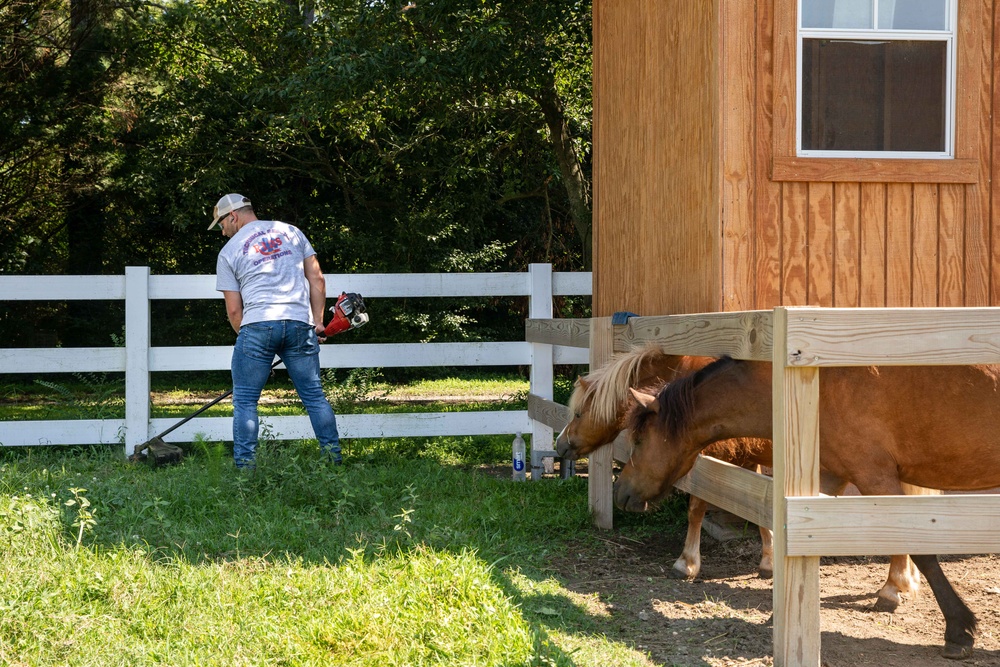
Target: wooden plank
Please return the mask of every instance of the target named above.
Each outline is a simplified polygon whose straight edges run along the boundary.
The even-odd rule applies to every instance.
[[[554,270],[553,275],[552,284],[553,294],[557,296],[572,295],[591,295],[592,291],[593,277],[591,272],[555,272]]]
[[[773,507],[773,481],[770,477],[709,457],[700,455],[691,471],[675,483],[675,487],[762,527],[771,528]]]
[[[860,305],[861,230],[861,184],[848,182],[835,184],[834,189],[834,211],[833,232],[834,252],[832,264],[834,276],[832,306],[855,307]]]
[[[342,438],[389,438],[404,437],[500,435],[530,431],[530,422],[527,411],[496,411],[492,412],[459,412],[337,415],[338,429]],[[5,422],[0,433],[0,446],[77,445],[119,443],[124,419],[81,420]],[[191,442],[200,437],[210,440],[232,441],[232,417],[201,417],[190,420],[163,438],[169,442]],[[311,439],[316,438],[307,415],[261,417],[278,439]],[[158,418],[151,420],[149,431],[140,442],[174,425],[178,419]]]
[[[938,274],[939,190],[937,185],[915,184],[913,196],[913,233],[912,306],[917,307],[930,307],[939,305],[938,298]]]
[[[590,342],[590,320],[585,318],[525,319],[525,341],[532,343],[544,343],[585,348],[589,348]]]
[[[984,117],[990,125],[990,132],[984,146],[984,152],[989,158],[989,178],[983,182],[983,188],[989,190],[986,200],[989,204],[982,210],[988,226],[986,230],[990,240],[990,262],[988,267],[989,285],[989,306],[1000,306],[1000,213],[997,208],[1000,203],[1000,122],[996,122],[1000,117],[1000,30],[994,29],[994,22],[989,20],[987,34],[993,34],[993,40],[983,40],[989,47],[984,55],[984,60],[990,64],[991,81],[983,89],[992,91],[989,110]]]
[[[775,362],[773,366],[773,477],[775,486],[773,512],[774,572],[773,601],[774,663],[781,667],[820,667],[819,584],[819,556],[792,556],[788,551],[786,526],[780,518],[786,517],[786,497],[819,495],[819,370],[815,368],[793,368],[784,365],[789,345],[785,335],[791,314],[783,307],[774,310]]]
[[[530,342],[477,342],[471,343],[324,344],[320,348],[320,363],[323,368],[364,368],[399,367],[527,365],[531,363]],[[150,367],[151,371],[220,370],[230,369],[232,346],[193,346],[189,347],[155,347],[150,350]]]
[[[361,293],[365,298],[376,297],[457,297],[494,296],[527,296],[530,292],[528,273],[418,273],[406,274],[404,279],[398,274],[325,274],[328,298],[335,298],[343,291]],[[222,298],[215,290],[215,276],[153,276],[150,283],[151,299],[183,299]]]
[[[799,306],[808,304],[808,217],[807,213],[808,201],[808,185],[801,183],[787,183],[782,186],[782,255],[781,304]]]
[[[131,456],[136,446],[148,440],[146,432],[150,417],[150,399],[151,381],[149,359],[151,336],[151,312],[149,294],[150,267],[126,267],[125,338],[126,346],[125,393],[125,456]]]
[[[886,185],[863,183],[860,187],[860,232],[861,236],[859,306],[866,307],[885,307],[886,275]]]
[[[887,256],[886,295],[885,305],[889,307],[904,307],[912,305],[912,291],[913,187],[908,184],[889,183],[886,187],[886,252]]]
[[[829,183],[809,183],[808,188],[806,234],[807,280],[807,298],[806,305],[829,307],[833,306],[834,260],[834,214],[833,185]]]
[[[1000,308],[934,308],[880,309],[849,308],[845,309],[789,309],[788,314],[788,356],[785,363],[795,366],[860,366],[872,364],[887,365],[940,365],[1000,363]]]
[[[744,311],[733,313],[710,313],[630,318],[628,326],[619,327],[615,335],[614,352],[628,351],[651,341],[657,342],[669,353],[692,355],[714,356],[726,354],[738,359],[771,360],[771,311]]]
[[[486,273],[396,274],[325,274],[328,298],[335,298],[343,291],[360,293],[365,297],[434,297],[529,296],[528,273],[502,273]],[[151,299],[195,299],[222,298],[215,288],[215,275],[151,276],[150,287]],[[592,290],[592,274],[588,272],[553,272],[553,293],[557,295],[590,295]]]
[[[786,505],[786,521],[788,528],[788,549],[790,555],[813,556],[920,554],[964,554],[1000,552],[1000,533],[997,529],[997,516],[1000,511],[1000,495],[892,496],[872,496],[788,498]]]
[[[995,71],[993,53],[993,0],[978,0],[979,24],[978,47],[970,60],[972,65],[971,74],[976,79],[977,105],[972,112],[978,137],[978,143],[972,156],[979,159],[979,182],[966,188],[965,246],[965,306],[981,307],[990,305],[990,242],[991,152],[994,146],[991,138],[993,113],[991,109],[993,89],[992,78]],[[962,81],[964,75],[961,56],[957,78]]]
[[[589,506],[595,525],[599,528],[610,530],[613,526],[613,483],[612,459],[613,451],[611,447],[603,447],[591,453],[588,459],[588,492]],[[591,359],[590,368],[595,369],[604,366],[611,358],[613,354],[614,338],[610,316],[591,319]]]
[[[720,162],[721,171],[722,225],[722,311],[738,311],[752,309],[756,301],[752,269],[755,245],[753,213],[754,205],[754,136],[746,129],[753,126],[754,107],[754,24],[755,4],[738,0],[722,0],[719,6],[719,67],[723,70],[719,77],[721,113],[720,124],[722,158]]]
[[[796,143],[796,61],[797,9],[795,0],[774,0],[773,38],[773,94],[771,98],[773,109],[773,154],[775,158],[789,158],[795,155]],[[779,180],[773,172],[772,166],[772,179]]]
[[[25,446],[78,445],[113,444],[121,442],[121,433],[124,428],[124,419],[87,420],[74,420],[24,421],[8,421],[0,423],[0,447]]]
[[[0,348],[0,366],[4,373],[30,374],[84,372],[121,372],[125,370],[126,358],[126,348]]]
[[[759,309],[770,309],[781,304],[782,246],[781,184],[770,179],[770,164],[773,151],[772,136],[773,80],[772,65],[774,49],[773,20],[773,2],[756,3],[756,56],[754,61],[756,81],[756,100],[754,132],[755,150],[755,221],[756,237],[754,273],[756,300],[752,307]]]
[[[976,183],[979,179],[979,159],[956,159],[952,160],[930,159],[900,159],[789,157],[775,155],[771,167],[773,180],[781,182],[849,182],[942,183]]]
[[[965,198],[964,186],[948,185],[941,185],[939,189],[940,193],[940,219],[938,243],[938,301],[936,305],[946,307],[959,307],[965,305],[964,291],[965,285],[965,240],[964,236],[965,220]]]
[[[612,443],[613,459],[623,463],[627,461],[631,458],[632,447],[628,435],[628,431],[621,431]]]
[[[530,433],[531,423],[526,410],[521,411],[366,414],[347,414],[336,416],[340,438],[384,438],[493,435],[512,435],[516,432]],[[191,442],[200,437],[210,440],[232,441],[232,417],[199,417],[186,423],[164,437],[167,442]],[[271,433],[281,440],[316,438],[307,415],[261,417],[262,424],[266,423]],[[151,420],[150,436],[160,432],[176,423],[176,419],[158,419]]]
[[[557,345],[553,347],[553,360],[556,365],[587,365],[589,362],[589,352],[588,348],[570,347]]]
[[[553,401],[541,397],[531,393],[528,393],[527,410],[530,418],[541,422],[556,431],[560,431],[568,424],[572,417],[569,408]]]
[[[125,298],[125,284],[124,275],[116,276],[71,276],[25,275],[23,276],[0,276],[0,293],[5,301],[44,300],[51,301],[74,300],[121,300]]]

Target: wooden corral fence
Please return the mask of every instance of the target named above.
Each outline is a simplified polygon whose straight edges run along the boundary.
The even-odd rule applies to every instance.
[[[150,417],[150,372],[229,370],[233,346],[151,347],[151,301],[219,299],[219,326],[228,329],[221,293],[216,291],[214,275],[151,275],[148,267],[128,267],[122,276],[0,276],[0,304],[7,301],[125,300],[125,322],[110,327],[113,332],[125,329],[124,347],[70,348],[0,348],[0,372],[14,374],[125,372],[125,419],[73,419],[0,422],[0,446],[79,445],[124,443],[126,453],[179,420]],[[583,350],[527,342],[415,343],[351,344],[349,334],[321,346],[320,363],[325,368],[531,366],[530,392],[548,399],[553,398],[553,364],[586,364],[589,358]],[[553,272],[550,264],[531,264],[527,273],[375,274],[325,275],[329,299],[344,291],[361,293],[371,304],[379,299],[425,297],[528,297],[530,317],[552,318],[554,296],[591,294],[591,273]],[[551,427],[529,419],[525,410],[499,411],[339,415],[338,425],[342,438],[510,434],[520,431],[531,435],[533,469],[539,472],[542,458],[554,456]],[[191,420],[164,438],[171,442],[191,442],[199,435],[211,440],[232,441],[231,418],[205,417]],[[263,419],[278,440],[314,438],[308,416],[271,416]],[[374,315],[369,327],[389,326]]]
[[[774,532],[774,660],[776,667],[820,666],[819,556],[917,554],[971,554],[1000,552],[1000,535],[996,517],[1000,515],[1000,495],[982,494],[961,495],[828,497],[820,494],[818,405],[821,367],[887,365],[948,365],[1000,363],[1000,308],[847,308],[780,307],[773,310],[631,318],[626,325],[611,325],[611,319],[529,321],[526,325],[526,340],[558,344],[589,345],[592,368],[600,366],[614,354],[655,339],[670,353],[713,356],[725,354],[738,359],[773,361],[774,450],[773,479],[703,456],[677,487]],[[604,447],[589,458],[590,503],[598,526],[611,527],[611,459],[616,447]],[[529,413],[547,419],[553,428],[561,428],[560,420],[542,415],[569,417],[564,410],[536,398],[529,405]],[[629,453],[618,448],[615,458],[626,459]]]

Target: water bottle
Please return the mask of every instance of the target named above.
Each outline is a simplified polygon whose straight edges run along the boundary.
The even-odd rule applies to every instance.
[[[526,447],[524,439],[522,437],[521,432],[517,432],[512,447],[513,481],[525,481],[526,477]]]

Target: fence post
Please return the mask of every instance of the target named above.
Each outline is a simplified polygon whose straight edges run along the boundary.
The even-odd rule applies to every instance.
[[[786,497],[819,495],[819,404],[820,376],[818,367],[790,367],[787,337],[789,312],[780,306],[773,311],[773,359],[772,398],[773,424],[773,635],[775,667],[820,667],[820,640],[819,557],[789,557],[786,526]]]
[[[150,376],[149,367],[150,345],[150,310],[149,285],[150,267],[125,267],[125,339],[126,353],[125,376],[125,455],[130,456],[138,445],[150,438]]]
[[[551,319],[553,315],[553,289],[551,264],[529,264],[529,318],[538,319]],[[530,393],[551,401],[554,397],[553,386],[554,377],[552,344],[531,343]],[[542,480],[543,458],[555,456],[552,428],[536,420],[532,420],[531,455],[532,481]]]
[[[613,527],[613,461],[614,445],[608,444],[597,449],[588,456],[588,495],[590,512],[596,527],[609,530]],[[591,319],[590,338],[590,372],[607,365],[613,355],[614,345],[614,328],[611,317],[595,317]]]

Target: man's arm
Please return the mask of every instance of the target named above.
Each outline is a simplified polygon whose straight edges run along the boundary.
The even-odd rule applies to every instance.
[[[326,301],[326,282],[316,255],[312,255],[304,260],[304,271],[310,286],[310,305],[317,333],[321,335],[324,329],[324,312]]]
[[[232,327],[238,334],[239,332],[243,315],[243,301],[240,292],[236,291],[223,291],[224,298],[228,317]]]

